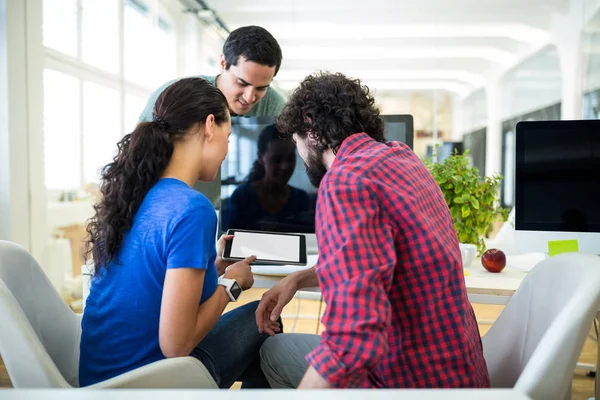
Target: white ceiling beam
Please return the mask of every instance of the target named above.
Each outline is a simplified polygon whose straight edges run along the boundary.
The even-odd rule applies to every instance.
[[[533,45],[548,41],[549,36],[547,31],[523,24],[517,23],[493,23],[471,24],[460,23],[448,24],[420,24],[374,25],[358,24],[324,23],[319,24],[299,22],[289,23],[271,23],[263,25],[279,40],[300,38],[305,39],[372,39],[395,38],[505,38]]]
[[[415,47],[392,47],[360,46],[332,46],[328,47],[306,46],[288,46],[285,50],[285,60],[334,60],[338,61],[361,60],[384,60],[419,59],[455,59],[459,58],[476,59],[482,59],[502,65],[515,63],[516,56],[512,53],[492,47],[478,46],[469,47],[465,46]]]
[[[481,75],[463,70],[420,69],[416,70],[388,69],[374,69],[361,70],[353,69],[343,69],[335,72],[340,72],[350,77],[358,78],[362,80],[378,79],[383,80],[398,80],[402,81],[411,80],[442,80],[457,81],[464,84],[472,86],[479,86],[485,84],[485,78]],[[293,81],[298,82],[302,80],[307,76],[315,72],[307,69],[282,69],[276,77],[276,81]]]
[[[460,96],[466,95],[471,89],[469,86],[459,83],[451,81],[435,80],[396,81],[376,80],[364,80],[362,83],[369,87],[372,90],[376,92],[401,91],[423,91],[442,90],[458,94]],[[277,81],[275,86],[279,89],[285,91],[291,91],[299,86],[299,82],[295,81]]]

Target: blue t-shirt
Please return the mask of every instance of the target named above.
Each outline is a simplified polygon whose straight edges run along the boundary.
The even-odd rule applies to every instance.
[[[159,345],[159,325],[161,302],[166,270],[170,268],[191,268],[206,269],[203,290],[199,302],[203,302],[215,292],[218,278],[215,265],[216,251],[215,240],[217,219],[215,211],[207,198],[181,181],[169,178],[161,180],[148,192],[134,218],[132,227],[127,233],[115,260],[101,276],[93,278],[82,321],[79,374],[80,386],[87,386],[113,377],[164,358]]]

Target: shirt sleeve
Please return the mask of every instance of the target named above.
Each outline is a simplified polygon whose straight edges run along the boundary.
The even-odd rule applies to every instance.
[[[279,116],[284,108],[286,101],[282,95],[274,88],[269,88],[272,94],[270,99],[270,103],[268,106],[268,115],[273,116]]]
[[[152,115],[155,103],[161,93],[169,86],[177,80],[173,80],[166,83],[153,92],[148,99],[147,103],[139,118],[138,122],[148,122],[152,121],[153,117]]]
[[[208,201],[206,206],[190,208],[174,223],[168,235],[166,251],[167,269],[176,268],[188,268],[205,269],[214,264],[216,253],[216,214],[213,208],[208,205]]]
[[[334,179],[329,179],[320,195],[318,224],[320,253],[316,271],[327,307],[322,321],[325,327],[320,345],[306,357],[312,367],[332,386],[341,388],[364,387],[370,371],[377,367],[382,357],[388,350],[388,331],[391,324],[391,308],[388,295],[394,276],[396,256],[392,231],[382,214],[373,190],[355,179],[355,185],[345,177],[340,184]]]

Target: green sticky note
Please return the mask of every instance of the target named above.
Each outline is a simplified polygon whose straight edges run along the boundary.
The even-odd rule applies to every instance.
[[[573,252],[579,252],[578,244],[578,240],[560,240],[558,241],[549,241],[548,244],[549,256],[554,256],[562,253]]]

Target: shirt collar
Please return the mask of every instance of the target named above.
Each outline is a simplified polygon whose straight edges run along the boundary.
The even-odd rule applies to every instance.
[[[334,161],[332,164],[332,168],[339,162],[343,161],[347,157],[351,155],[359,149],[365,146],[365,145],[374,140],[367,134],[363,132],[360,133],[352,134],[343,141],[337,153]]]

